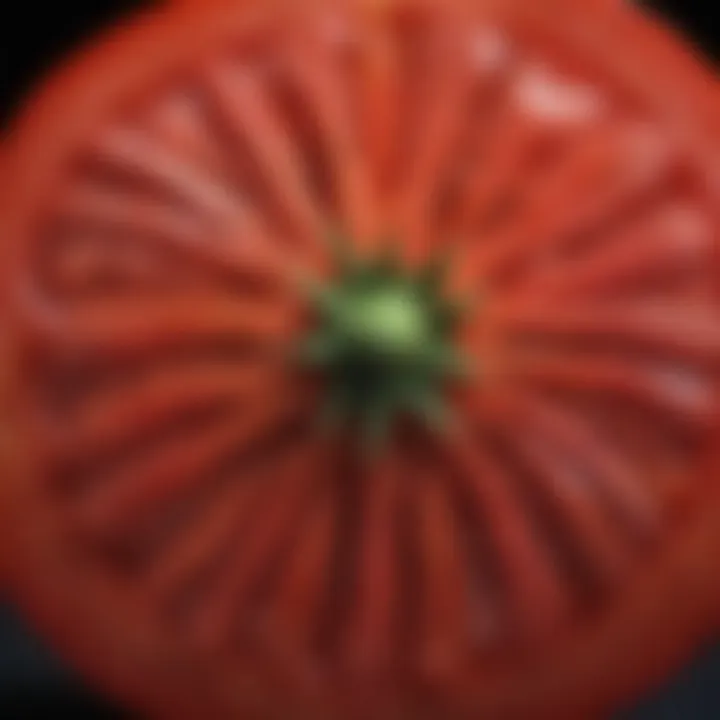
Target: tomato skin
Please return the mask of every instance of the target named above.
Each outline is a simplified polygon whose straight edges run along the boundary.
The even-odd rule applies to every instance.
[[[160,629],[141,590],[131,590],[109,572],[99,572],[89,580],[90,567],[59,542],[67,530],[44,498],[43,489],[25,478],[38,476],[31,417],[21,385],[26,359],[11,342],[1,382],[4,415],[12,420],[3,448],[7,471],[0,488],[0,558],[10,594],[42,632],[92,681],[119,700],[163,718],[234,717],[252,699],[260,716],[340,717],[346,708],[334,694],[330,702],[309,680],[266,678],[267,666],[216,664],[202,668],[183,640]],[[509,717],[587,718],[597,716],[659,683],[717,629],[720,586],[714,560],[720,541],[717,452],[712,455],[694,493],[702,499],[687,499],[691,522],[656,559],[638,569],[621,604],[595,624],[562,630],[543,647],[541,662],[525,659],[470,666],[439,683],[441,691],[431,682],[402,689],[403,710],[410,717]],[[178,47],[185,58],[202,57],[209,45],[250,23],[257,3],[196,3],[187,1],[155,11],[82,56],[33,100],[7,142],[3,166],[8,187],[1,212],[10,242],[3,243],[5,323],[12,339],[26,332],[16,283],[29,261],[21,239],[31,236],[36,220],[27,210],[42,206],[62,175],[67,159],[115,110],[117,101],[145,87],[149,67],[158,78],[177,63]],[[598,52],[648,103],[681,108],[673,115],[674,129],[706,167],[716,152],[720,99],[714,80],[665,32],[608,0],[578,6],[566,0],[551,0],[546,7],[520,7],[517,13],[561,13],[596,32]],[[602,44],[611,33],[629,49],[621,64],[633,72],[622,72]],[[302,710],[286,706],[276,687],[289,688],[303,696]],[[641,76],[651,70],[658,81],[648,88]],[[286,703],[301,702],[290,692]]]

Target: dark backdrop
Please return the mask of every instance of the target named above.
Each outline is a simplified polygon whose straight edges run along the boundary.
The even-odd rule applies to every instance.
[[[17,103],[39,78],[81,41],[125,12],[146,4],[138,0],[83,0],[10,2],[6,0],[1,6],[6,12],[0,23],[0,31],[8,36],[0,39],[0,91],[0,118],[4,122],[10,117]],[[118,711],[106,706],[73,677],[11,611],[0,606],[0,716],[1,720],[52,719],[63,716],[77,720],[110,720],[121,717]],[[705,651],[665,690],[648,699],[637,708],[622,714],[618,720],[720,720],[720,646]],[[649,0],[645,4],[665,14],[692,36],[703,50],[717,60],[720,56],[720,23],[712,10],[719,0]],[[13,15],[9,17],[11,4]]]

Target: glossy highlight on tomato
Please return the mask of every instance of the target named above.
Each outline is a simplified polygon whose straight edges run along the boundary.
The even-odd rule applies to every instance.
[[[315,0],[212,0],[161,5],[80,54],[29,102],[4,143],[0,283],[2,298],[0,565],[9,594],[70,662],[108,695],[153,717],[361,720],[578,719],[601,717],[663,679],[716,631],[720,614],[718,456],[720,321],[717,248],[720,152],[720,95],[713,73],[664,27],[615,1]]]

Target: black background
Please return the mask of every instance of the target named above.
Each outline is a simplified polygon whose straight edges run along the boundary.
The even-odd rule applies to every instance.
[[[83,0],[11,2],[4,0],[0,33],[1,70],[0,120],[5,124],[12,116],[18,104],[40,79],[77,45],[127,12],[148,4],[137,0]],[[122,716],[117,711],[109,708],[89,693],[23,625],[11,611],[0,607],[0,716],[3,720],[48,719],[62,716],[79,720],[111,720]],[[648,699],[637,708],[621,714],[619,720],[720,720],[720,647],[707,650],[664,691]],[[712,8],[719,0],[655,0],[642,3],[668,17],[694,39],[699,48],[716,60],[720,57],[720,24]]]

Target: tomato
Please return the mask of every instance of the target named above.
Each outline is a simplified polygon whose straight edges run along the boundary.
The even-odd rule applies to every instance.
[[[717,288],[720,96],[712,73],[666,28],[613,0],[482,2],[435,0],[272,2],[178,2],[147,13],[79,55],[31,100],[4,144],[2,216],[2,393],[4,474],[0,486],[0,545],[7,592],[62,654],[110,697],[153,716],[174,718],[583,718],[603,716],[662,680],[716,631],[720,598],[717,395],[720,340]]]

